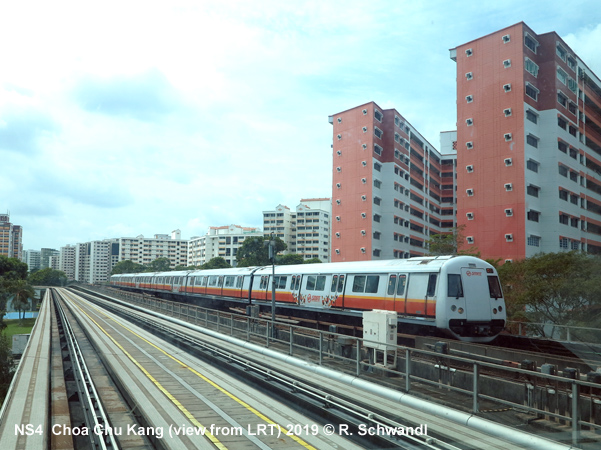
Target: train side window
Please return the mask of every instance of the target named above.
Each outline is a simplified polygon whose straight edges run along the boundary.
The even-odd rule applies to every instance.
[[[352,292],[357,293],[363,293],[365,289],[366,276],[355,275],[353,282]]]
[[[318,276],[317,277],[315,289],[317,291],[324,291],[325,289],[326,276],[322,275]]]
[[[189,277],[188,285],[190,286],[194,286],[195,284],[195,278],[193,277]]]
[[[338,279],[338,275],[334,275],[332,278],[331,288],[331,292],[336,292]]]
[[[236,280],[236,286],[234,287],[238,288],[241,288],[242,286],[242,282],[243,278],[242,276],[238,276]]]
[[[203,276],[202,279],[202,286],[205,287],[207,286],[208,278],[209,277]]]
[[[433,297],[435,294],[436,288],[437,274],[430,274],[429,277],[427,291],[426,295],[429,297]]]
[[[225,287],[233,287],[235,282],[235,277],[233,276],[226,276],[225,279]]]
[[[488,282],[490,294],[491,297],[497,299],[497,298],[501,298],[503,297],[502,292],[500,285],[499,280],[497,276],[488,276]]]
[[[345,275],[340,275],[338,282],[338,285],[337,292],[343,292],[344,287]]]
[[[379,282],[380,276],[376,275],[372,275],[367,277],[366,289],[365,292],[368,293],[377,293],[378,291]]]
[[[389,278],[387,294],[390,295],[394,295],[395,290],[396,286],[396,279],[397,279],[396,275],[390,275]]]
[[[398,280],[397,287],[397,296],[401,296],[404,295],[405,288],[406,282],[406,275],[400,275]]]
[[[447,296],[452,297],[459,298],[464,296],[462,285],[461,276],[460,274],[448,274],[448,292]]]
[[[315,290],[316,277],[314,276],[308,276],[307,280],[306,289],[309,290]]]

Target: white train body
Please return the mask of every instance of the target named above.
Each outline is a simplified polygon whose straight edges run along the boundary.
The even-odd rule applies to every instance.
[[[433,326],[460,340],[476,342],[490,342],[505,327],[506,309],[497,273],[493,266],[478,258],[467,256],[440,256],[390,260],[275,266],[275,293],[278,304],[289,304],[299,308],[320,308],[354,310],[396,310],[399,317],[399,331],[403,332],[402,323],[421,321],[427,326]],[[113,275],[110,280],[111,285],[154,291],[225,298],[247,299],[254,302],[270,301],[272,297],[272,266]]]

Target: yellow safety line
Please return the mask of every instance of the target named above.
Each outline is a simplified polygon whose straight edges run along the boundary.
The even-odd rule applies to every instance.
[[[217,448],[224,450],[228,448],[218,440],[215,436],[208,432],[208,428],[203,426],[170,392],[166,389],[126,350],[97,322],[78,305],[74,305],[93,322],[94,322],[99,329],[136,365],[156,386],[160,390],[168,397],[171,401],[195,426],[205,429],[205,434]]]
[[[108,315],[93,305],[89,305],[93,308],[97,310],[97,312],[112,320],[120,326],[139,338],[182,366],[186,368],[206,382],[249,410],[250,411],[266,422],[277,426],[279,431],[282,431],[283,427],[270,419],[259,411],[223,388],[197,371],[168,353],[143,337]],[[289,436],[300,445],[311,450],[317,450],[317,449],[295,435],[291,434]]]

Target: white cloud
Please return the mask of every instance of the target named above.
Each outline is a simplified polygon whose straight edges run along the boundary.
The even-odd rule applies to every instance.
[[[455,65],[449,58],[448,49],[524,19],[537,33],[557,30],[593,70],[601,70],[596,47],[601,38],[600,14],[592,1],[570,10],[580,21],[563,13],[565,3],[549,2],[543,11],[539,5],[513,1],[503,3],[387,1],[368,5],[363,1],[327,2],[236,1],[225,4],[206,1],[111,1],[93,4],[76,1],[39,1],[7,2],[0,6],[0,40],[8,45],[0,46],[0,162],[10,170],[0,170],[0,211],[10,209],[13,222],[24,226],[24,248],[57,247],[98,238],[168,233],[179,227],[184,237],[203,234],[209,226],[229,225],[262,226],[261,212],[282,203],[294,208],[301,198],[331,196],[331,129],[327,116],[372,100],[384,107],[396,108],[437,148],[439,131],[455,128]]]

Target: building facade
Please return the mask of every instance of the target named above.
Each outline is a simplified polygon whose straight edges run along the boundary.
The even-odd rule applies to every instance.
[[[76,250],[76,246],[68,245],[60,248],[60,252],[59,263],[59,270],[65,273],[68,281],[72,281],[75,280],[75,268]]]
[[[10,222],[10,215],[8,214],[0,214],[0,254],[10,258],[16,258],[22,261],[23,257],[23,253],[22,238],[23,230],[20,225],[15,225]]]
[[[555,32],[538,34],[521,22],[452,49],[451,57],[457,64],[457,155],[458,176],[457,221],[465,236],[463,247],[477,249],[484,258],[521,259],[538,253],[578,250],[594,253],[601,253],[601,81]]]
[[[272,232],[275,237],[279,238],[288,246],[284,254],[296,253],[296,212],[290,210],[290,207],[280,204],[273,210],[267,211],[263,211],[263,229],[265,235],[271,235]]]
[[[171,235],[163,234],[158,234],[151,238],[146,238],[142,235],[132,238],[120,238],[116,239],[119,249],[117,258],[114,258],[114,263],[121,261],[130,260],[135,263],[147,265],[156,259],[164,257],[169,259],[171,268],[188,265],[188,240],[182,239],[180,230],[174,230]]]
[[[330,262],[331,202],[331,198],[315,198],[313,199],[301,199],[299,204],[296,208],[296,226],[295,253],[302,255],[306,259],[317,258],[323,262]]]
[[[449,232],[454,225],[456,153],[451,144],[444,154],[435,149],[399,112],[393,109],[384,110],[373,101],[330,116],[330,122],[333,126],[333,163],[331,260],[335,262],[377,259],[405,258],[427,254],[427,242],[432,235]]]
[[[204,264],[213,258],[218,257],[224,258],[227,263],[234,267],[237,263],[236,259],[237,251],[246,239],[250,237],[263,237],[263,232],[258,228],[246,227],[242,227],[238,225],[229,225],[231,226],[210,227],[208,233],[204,236],[191,238],[188,247],[188,265],[193,266],[198,266]]]
[[[28,271],[31,272],[35,270],[39,270],[41,267],[41,250],[25,250],[23,253],[23,260],[28,266]]]

